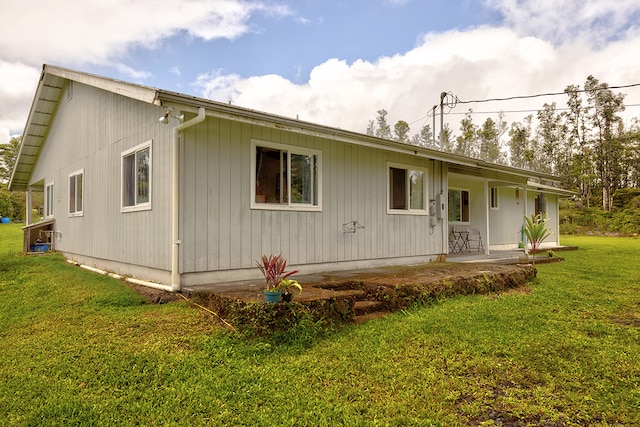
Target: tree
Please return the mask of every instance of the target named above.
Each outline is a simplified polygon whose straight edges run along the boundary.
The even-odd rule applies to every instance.
[[[536,132],[539,140],[541,149],[537,157],[537,162],[540,166],[540,170],[544,172],[558,174],[561,167],[564,163],[564,151],[561,143],[564,137],[564,128],[562,124],[562,116],[556,113],[556,102],[549,104],[545,103],[542,110],[537,111],[537,116],[539,124]]]
[[[375,132],[375,135],[380,138],[387,139],[391,139],[391,130],[389,125],[387,124],[386,117],[388,113],[385,109],[377,110],[378,115],[376,118],[376,122],[378,126]]]
[[[478,150],[477,149],[477,128],[473,123],[472,115],[472,110],[469,110],[465,116],[461,121],[460,127],[461,135],[456,138],[456,146],[454,152],[457,154],[472,157],[477,157]]]
[[[394,129],[395,139],[400,142],[405,143],[409,143],[409,134],[410,128],[407,122],[400,120],[395,124]]]
[[[590,207],[590,200],[594,182],[590,152],[590,148],[587,142],[586,109],[583,105],[583,101],[580,95],[580,87],[576,85],[569,85],[565,90],[569,98],[567,104],[570,110],[565,116],[567,128],[567,137],[565,140],[565,152],[567,153],[570,173],[566,178],[570,181],[570,185],[563,181],[568,188],[574,188],[578,189],[582,202]]]
[[[490,118],[487,118],[483,125],[477,131],[479,143],[479,157],[486,161],[497,163],[501,161],[502,157],[499,138],[500,138],[500,131],[497,124]]]
[[[373,120],[369,120],[368,123],[367,129],[366,130],[366,134],[372,136],[376,135],[375,134],[375,123]]]
[[[20,137],[12,137],[7,144],[0,145],[0,182],[8,182],[11,176],[12,171],[16,161],[20,145],[21,139]]]
[[[434,141],[433,136],[433,132],[429,124],[425,124],[420,130],[419,134],[415,135],[417,136],[418,145],[425,147],[432,148],[438,148]]]
[[[510,139],[508,143],[510,155],[510,164],[515,167],[522,168],[531,168],[534,159],[533,150],[531,149],[532,117],[533,116],[529,115],[524,119],[524,123],[518,122],[512,123],[509,133]]]
[[[617,132],[617,124],[622,120],[617,114],[625,110],[623,93],[614,94],[605,83],[601,83],[591,75],[587,79],[584,86],[591,113],[589,118],[594,128],[594,150],[596,167],[602,189],[602,206],[605,211],[610,211],[613,203],[613,192],[618,188],[619,177],[616,170],[623,152],[622,141]]]
[[[448,123],[445,123],[444,126],[439,135],[438,142],[440,150],[448,152],[453,152],[453,148],[452,139],[453,137],[452,132]]]

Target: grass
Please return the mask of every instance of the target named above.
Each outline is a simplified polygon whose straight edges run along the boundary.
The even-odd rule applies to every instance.
[[[419,307],[359,326],[349,327],[312,342],[277,344],[273,341],[242,340],[221,329],[210,316],[182,302],[159,305],[148,304],[120,282],[66,264],[59,255],[21,256],[21,230],[15,225],[1,225],[0,230],[0,424],[7,425],[339,425],[355,426],[418,425],[498,425],[518,421],[523,425],[640,425],[640,271],[637,267],[640,239],[565,236],[562,243],[581,246],[579,251],[562,253],[566,262],[538,266],[538,278],[527,292],[454,298],[428,307]]]

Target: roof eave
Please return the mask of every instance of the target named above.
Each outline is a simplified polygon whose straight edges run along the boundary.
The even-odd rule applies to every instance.
[[[478,159],[432,149],[406,144],[356,132],[327,126],[292,118],[272,114],[233,105],[159,89],[156,94],[159,105],[181,106],[186,111],[196,112],[198,107],[205,107],[208,115],[285,130],[323,137],[327,137],[356,145],[373,146],[391,151],[404,153],[463,166],[485,170],[497,171],[529,179],[530,178],[555,182],[559,182],[559,178],[553,175],[492,163]]]

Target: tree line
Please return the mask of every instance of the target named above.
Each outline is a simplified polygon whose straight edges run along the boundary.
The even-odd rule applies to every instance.
[[[378,111],[375,119],[369,122],[365,133],[379,137],[481,159],[487,161],[552,174],[559,177],[563,188],[575,191],[585,206],[600,205],[604,211],[610,211],[613,206],[613,195],[616,190],[627,188],[640,188],[640,118],[636,117],[627,125],[620,114],[625,110],[624,94],[612,91],[607,83],[599,82],[594,76],[588,76],[582,88],[578,84],[565,87],[568,109],[558,109],[556,103],[545,103],[535,116],[531,114],[519,121],[507,124],[501,112],[496,119],[488,118],[480,126],[473,123],[473,111],[469,110],[460,122],[457,136],[446,123],[436,139],[430,125],[426,124],[415,134],[411,135],[409,124],[401,119],[393,128],[387,123],[388,112],[383,109]]]

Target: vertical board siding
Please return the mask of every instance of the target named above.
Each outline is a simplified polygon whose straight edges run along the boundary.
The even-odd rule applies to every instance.
[[[499,201],[498,210],[489,210],[490,228],[491,232],[490,241],[491,245],[513,245],[520,243],[520,234],[524,219],[524,209],[523,190],[520,190],[520,200],[516,200],[516,189],[509,187],[501,187],[498,189],[499,195]]]
[[[370,148],[346,144],[323,138],[253,125],[236,123],[225,119],[209,118],[184,135],[183,184],[183,264],[185,273],[250,268],[262,254],[281,253],[294,265],[428,255],[441,252],[441,231],[431,233],[428,215],[391,215],[387,213],[387,161],[427,168],[429,198],[433,198],[433,189],[439,190],[440,181],[436,179],[436,162]],[[253,192],[251,186],[251,139],[313,149],[321,151],[322,212],[250,209]],[[343,233],[342,224],[355,220],[366,227],[354,233]],[[201,261],[206,253],[207,265]]]
[[[73,97],[69,100],[63,95],[40,155],[40,159],[32,174],[32,183],[42,180],[55,182],[55,211],[56,229],[62,235],[56,242],[56,249],[67,253],[83,255],[106,260],[147,266],[160,269],[169,269],[169,237],[165,232],[167,225],[168,199],[163,193],[168,187],[170,176],[166,171],[167,146],[170,139],[170,128],[158,122],[162,109],[111,93],[74,82]],[[152,139],[152,210],[121,213],[121,152]],[[69,189],[68,174],[84,168],[83,185],[83,216],[69,217]]]

